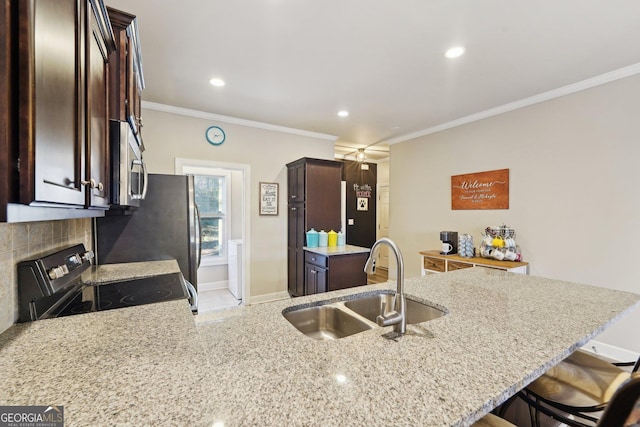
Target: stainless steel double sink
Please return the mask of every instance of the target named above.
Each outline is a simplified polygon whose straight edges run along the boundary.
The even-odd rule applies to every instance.
[[[395,292],[390,290],[377,291],[351,295],[341,299],[329,300],[289,307],[283,310],[282,314],[294,327],[307,336],[319,340],[335,340],[375,328],[380,328],[376,323],[377,316],[393,309]],[[405,295],[406,300],[407,324],[421,323],[441,317],[447,313],[446,309],[437,307],[425,301],[409,295]]]

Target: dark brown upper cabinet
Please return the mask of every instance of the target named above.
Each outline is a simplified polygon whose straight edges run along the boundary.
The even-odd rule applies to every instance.
[[[10,175],[7,188],[2,187],[0,199],[3,220],[10,220],[10,205],[36,207],[108,208],[108,119],[109,55],[116,48],[106,9],[101,0],[2,0],[9,14],[10,29],[1,42],[8,46],[10,65],[0,69],[11,83],[7,112],[2,119],[7,121],[10,135],[3,166],[16,173]],[[32,220],[57,218],[45,212]],[[67,217],[92,216],[96,213],[74,213]]]
[[[137,20],[135,16],[125,12],[111,8],[107,8],[109,17],[112,25],[117,50],[111,55],[109,63],[110,75],[114,77],[110,80],[109,101],[109,119],[129,122],[138,140],[142,144],[141,94],[145,84],[143,71]]]

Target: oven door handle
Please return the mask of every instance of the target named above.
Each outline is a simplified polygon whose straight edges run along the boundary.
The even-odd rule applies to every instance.
[[[197,312],[198,301],[198,297],[197,292],[195,288],[192,283],[185,279],[185,283],[187,287],[187,289],[189,293],[189,299],[192,312]]]

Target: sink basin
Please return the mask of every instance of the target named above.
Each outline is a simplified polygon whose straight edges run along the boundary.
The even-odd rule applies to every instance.
[[[309,337],[319,340],[334,340],[350,336],[361,332],[379,327],[376,323],[376,318],[382,311],[383,303],[387,312],[392,310],[395,292],[383,290],[381,291],[352,295],[339,299],[318,302],[311,306],[305,305],[289,307],[283,311],[283,316],[298,330]],[[417,300],[410,296],[406,295],[407,323],[412,324],[429,321],[445,315],[446,311]]]
[[[355,334],[373,328],[373,326],[362,320],[345,312],[338,307],[333,305],[323,305],[299,309],[283,313],[284,317],[301,332],[312,338],[320,340],[334,340]]]
[[[369,320],[375,322],[377,316],[382,313],[383,303],[387,312],[394,309],[394,294],[380,293],[344,302],[346,307]],[[442,316],[446,313],[439,309],[414,300],[405,296],[407,316],[407,324],[415,324],[435,319]]]

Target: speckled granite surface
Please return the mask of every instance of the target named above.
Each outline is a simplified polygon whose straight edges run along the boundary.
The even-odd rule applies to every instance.
[[[144,426],[193,426],[202,425],[201,414],[212,406],[209,390],[214,381],[209,375],[208,360],[195,332],[191,311],[186,301],[169,302],[98,312],[15,325],[0,336],[0,405],[64,405],[66,426]]]
[[[313,252],[322,255],[330,256],[335,255],[344,255],[351,254],[366,253],[370,252],[370,248],[361,247],[352,245],[346,245],[342,246],[337,246],[315,247],[303,247],[304,251]]]
[[[111,282],[126,279],[133,279],[178,272],[180,271],[179,266],[176,260],[165,260],[161,261],[152,261],[96,265],[91,266],[87,271],[83,273],[81,280],[87,284],[97,284]]]
[[[0,404],[65,404],[66,425],[209,425],[221,420],[225,426],[268,425],[342,426],[346,425],[467,426],[601,331],[622,314],[638,304],[640,295],[485,269],[475,268],[406,280],[406,293],[448,308],[448,315],[425,323],[408,326],[408,334],[393,341],[384,336],[391,328],[377,328],[335,341],[319,341],[304,336],[284,319],[281,313],[286,307],[395,287],[393,282],[240,308],[230,316],[196,326],[185,300],[42,321],[13,327],[0,336]],[[42,367],[39,360],[50,361]]]
[[[318,341],[304,336],[282,317],[281,311],[292,305],[390,287],[396,288],[393,282],[243,308],[243,315],[197,327],[212,364],[212,373],[219,387],[212,391],[211,421],[223,421],[226,427],[239,425],[408,426],[468,426],[600,332],[622,313],[638,303],[638,295],[486,269],[474,268],[406,280],[406,293],[444,306],[450,311],[446,316],[422,324],[408,325],[408,334],[394,341],[382,337],[391,327],[374,329],[334,341]]]

